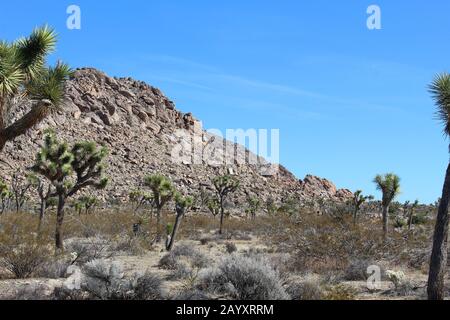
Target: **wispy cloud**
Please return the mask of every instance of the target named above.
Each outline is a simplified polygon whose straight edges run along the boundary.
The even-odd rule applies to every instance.
[[[368,109],[376,111],[391,110],[389,111],[397,110],[395,107],[373,103],[356,99],[334,96],[307,90],[288,85],[252,79],[242,76],[223,72],[217,67],[183,58],[167,55],[146,55],[139,58],[145,61],[151,61],[165,66],[165,76],[152,74],[148,78],[164,81],[202,90],[219,93],[223,91],[223,87],[237,86],[243,88],[250,88],[278,94],[289,95],[308,98],[308,101],[315,101],[327,105],[331,108],[336,107],[358,110],[363,109]],[[315,118],[321,113],[317,110],[310,111]],[[318,61],[323,61],[324,57]]]

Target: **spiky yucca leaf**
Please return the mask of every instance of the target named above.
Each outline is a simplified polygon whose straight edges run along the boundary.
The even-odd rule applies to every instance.
[[[436,113],[437,119],[441,121],[444,126],[444,131],[443,129],[445,135],[450,135],[450,74],[446,73],[441,74],[437,75],[432,83],[429,87],[429,90],[435,102],[437,109]]]
[[[45,70],[43,70],[46,56],[55,50],[57,38],[56,32],[51,28],[46,25],[34,29],[30,36],[18,40],[15,45],[17,49],[18,57],[18,61],[22,70],[28,77],[28,79],[32,80]]]
[[[55,67],[50,67],[46,69],[38,76],[34,78],[30,81],[26,87],[28,93],[31,99],[36,100],[49,100],[53,105],[53,107],[58,108],[63,103],[64,99],[64,89],[65,81],[69,79],[73,72],[68,65],[59,61]]]
[[[6,42],[2,41],[0,43],[0,97],[5,97],[14,93],[17,92],[25,78],[25,76],[16,60],[16,51],[13,46],[12,46]]]

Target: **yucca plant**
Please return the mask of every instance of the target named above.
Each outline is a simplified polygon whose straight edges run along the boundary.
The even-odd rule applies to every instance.
[[[448,230],[449,219],[448,212],[448,207],[450,203],[450,162],[446,172],[441,198],[439,204],[434,233],[432,253],[431,256],[427,292],[429,300],[443,300],[445,296],[444,289],[444,282],[447,265],[447,252]],[[443,132],[446,137],[450,136],[450,74],[444,73],[436,76],[429,89],[433,99],[437,108],[436,116],[442,123],[444,128]]]
[[[72,75],[72,71],[67,64],[59,62],[53,67],[46,66],[46,57],[56,49],[57,36],[54,30],[46,25],[33,30],[30,36],[23,38],[11,43],[4,41],[0,41],[0,152],[2,151],[7,141],[11,141],[42,121],[51,111],[60,108],[64,102],[64,86],[67,79]],[[24,96],[32,100],[32,108],[13,124],[8,121],[16,106]]]
[[[44,145],[38,153],[32,171],[48,179],[54,187],[58,199],[56,228],[55,231],[55,243],[57,251],[63,251],[63,245],[62,227],[64,219],[65,207],[67,199],[73,196],[81,190],[89,187],[97,189],[102,189],[106,187],[108,179],[103,176],[105,165],[104,167],[103,161],[107,154],[107,150],[103,147],[98,147],[94,142],[83,142],[75,143],[71,148],[67,143],[58,141],[54,132],[46,131]]]
[[[389,173],[384,175],[378,175],[374,178],[374,182],[378,190],[382,191],[382,206],[383,228],[383,234],[385,239],[387,238],[388,228],[388,220],[389,207],[391,203],[400,193],[400,178],[396,175],[392,173]]]
[[[174,197],[175,193],[175,189],[169,179],[161,175],[156,174],[156,175],[147,176],[144,180],[144,185],[150,188],[153,194],[153,203],[155,207],[156,211],[157,223],[156,221],[157,227],[156,237],[155,241],[160,242],[162,237],[161,232],[161,216],[162,210],[165,205],[169,201]]]

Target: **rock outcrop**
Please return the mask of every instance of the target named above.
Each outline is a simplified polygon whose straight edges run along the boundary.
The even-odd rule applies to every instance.
[[[9,142],[0,157],[0,177],[9,180],[13,172],[31,165],[42,141],[44,129],[52,126],[60,138],[72,142],[76,140],[93,140],[108,147],[109,151],[107,172],[111,179],[109,186],[99,194],[106,201],[125,201],[130,190],[140,186],[145,175],[156,173],[161,173],[171,178],[180,190],[187,194],[195,194],[201,189],[212,190],[211,179],[216,175],[226,173],[238,175],[241,182],[240,191],[235,194],[233,200],[236,204],[241,201],[248,195],[256,195],[263,199],[271,198],[278,202],[288,197],[306,198],[319,197],[341,200],[352,195],[348,190],[338,190],[330,181],[309,175],[303,180],[299,180],[290,172],[281,165],[276,172],[271,164],[240,146],[204,131],[201,123],[190,113],[184,114],[176,109],[174,103],[163,94],[160,90],[145,83],[128,78],[112,78],[100,71],[88,67],[76,71],[74,77],[67,84],[67,102],[64,109],[55,113],[38,126],[13,142]],[[29,108],[29,103],[25,103],[18,107],[14,117],[18,117]]]

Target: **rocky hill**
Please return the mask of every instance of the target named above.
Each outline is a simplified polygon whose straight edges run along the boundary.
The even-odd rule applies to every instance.
[[[67,85],[67,103],[65,109],[56,113],[26,135],[8,143],[4,151],[0,156],[0,176],[8,181],[16,169],[23,169],[31,164],[41,143],[44,129],[52,126],[60,138],[71,142],[77,140],[92,140],[107,146],[109,151],[107,172],[111,179],[109,187],[100,194],[103,199],[109,201],[125,201],[130,190],[140,186],[145,175],[156,173],[161,173],[171,178],[180,190],[193,195],[203,188],[212,190],[211,178],[219,174],[227,173],[239,176],[241,183],[240,191],[234,196],[233,202],[243,201],[246,195],[256,195],[263,199],[271,198],[280,201],[289,197],[302,198],[320,197],[341,200],[351,196],[351,192],[347,190],[338,190],[330,181],[310,175],[300,180],[282,166],[276,173],[270,164],[240,146],[206,132],[202,128],[202,124],[189,113],[184,114],[176,109],[174,103],[158,89],[143,82],[127,78],[112,78],[100,71],[88,67],[76,71],[74,76]],[[30,105],[25,101],[17,110],[14,116],[19,117]],[[182,153],[174,153],[176,146],[187,146]],[[199,157],[196,151],[191,155],[185,150],[204,150]]]

